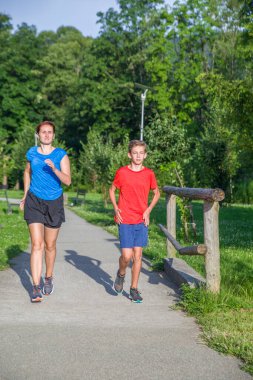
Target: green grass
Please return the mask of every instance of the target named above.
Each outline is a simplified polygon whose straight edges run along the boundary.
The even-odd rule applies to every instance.
[[[23,196],[23,191],[21,190],[7,190],[8,197],[10,198],[21,199]],[[1,198],[5,198],[5,192],[4,190],[0,190],[0,196]]]
[[[7,213],[7,206],[6,202],[0,202],[0,266],[0,270],[6,269],[9,265],[12,258],[27,248],[29,240],[29,236],[27,226],[23,219],[23,212],[19,211],[17,207],[13,208],[13,213],[9,215]]]
[[[253,257],[252,253],[253,239],[253,206],[236,206],[220,207],[220,239],[221,261],[221,293],[215,296],[204,289],[191,289],[187,287],[183,287],[182,297],[179,306],[191,315],[195,316],[202,327],[203,335],[208,345],[223,353],[235,355],[243,360],[244,369],[253,374],[253,285]],[[151,259],[154,268],[161,269],[166,252],[166,239],[156,224],[160,223],[166,225],[166,215],[165,200],[161,199],[153,211],[151,217],[151,224],[149,230],[149,247],[144,249],[144,254]],[[117,236],[117,227],[113,220],[113,210],[110,204],[105,208],[100,194],[87,193],[84,206],[76,206],[71,209],[91,223],[98,225]],[[179,215],[177,217],[177,239],[184,245],[191,245],[191,243],[203,243],[203,202],[194,202],[194,218],[197,225],[197,240],[184,244]],[[183,258],[196,270],[205,277],[204,258],[197,256]]]

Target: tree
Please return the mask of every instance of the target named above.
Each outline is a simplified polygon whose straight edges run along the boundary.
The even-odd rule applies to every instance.
[[[119,124],[129,131],[131,137],[136,137],[140,124],[140,108],[141,104],[140,100],[141,90],[136,87],[140,84],[151,87],[155,90],[150,97],[150,106],[147,100],[146,116],[154,115],[157,109],[163,110],[167,109],[168,105],[165,87],[166,83],[169,66],[165,50],[167,45],[164,35],[166,27],[166,14],[163,0],[150,1],[124,0],[119,0],[119,11],[116,11],[111,8],[104,14],[100,12],[98,15],[101,26],[100,36],[95,43],[96,53],[105,63],[108,77],[118,86],[117,96],[111,110],[118,113],[120,117]],[[157,60],[154,54],[157,53]],[[158,35],[159,39],[155,40]],[[161,83],[163,80],[165,84]]]
[[[5,45],[1,67],[2,66],[0,98],[1,99],[0,120],[0,128],[4,128],[7,132],[9,144],[13,141],[16,133],[19,129],[22,122],[27,121],[37,122],[39,119],[36,103],[36,97],[40,84],[38,80],[34,75],[32,68],[35,67],[36,61],[39,54],[36,37],[36,31],[35,27],[30,27],[23,23]]]
[[[115,146],[110,138],[106,139],[101,136],[99,132],[90,130],[87,139],[87,144],[82,144],[82,148],[80,152],[79,164],[82,175],[82,181],[87,187],[102,193],[105,204],[107,205],[108,195],[108,190],[113,180],[116,170],[127,162],[127,139],[125,139],[124,144]]]
[[[252,107],[253,95],[251,89],[248,84],[241,80],[228,81],[221,75],[209,74],[211,75],[202,75],[197,79],[207,97],[206,123],[204,131],[198,144],[203,147],[199,149],[203,152],[199,158],[200,165],[199,168],[200,177],[208,186],[215,187],[222,187],[226,192],[226,198],[228,202],[232,197],[232,180],[234,180],[239,168],[244,165],[241,159],[248,151],[248,157],[252,156],[253,150],[253,124]]]
[[[189,150],[191,145],[187,139],[186,128],[176,120],[173,121],[167,117],[161,118],[157,115],[157,117],[151,121],[145,130],[145,140],[148,146],[148,152],[147,163],[151,168],[155,170],[158,180],[161,186],[173,183],[181,186],[177,173],[180,172],[180,176],[183,181],[187,182],[186,167],[191,160],[191,156]],[[189,172],[188,177],[189,179]]]

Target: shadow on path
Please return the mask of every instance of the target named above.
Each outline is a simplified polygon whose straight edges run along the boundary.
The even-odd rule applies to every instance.
[[[12,270],[16,272],[20,279],[20,281],[24,288],[27,292],[30,296],[30,294],[32,287],[31,277],[30,270],[30,255],[28,252],[24,252],[18,256],[14,258],[13,257],[13,251],[17,251],[21,252],[21,250],[19,246],[15,245],[7,248],[7,257],[8,255],[10,265]]]
[[[101,267],[101,261],[91,257],[80,255],[75,251],[71,250],[66,250],[68,255],[65,255],[65,259],[68,263],[72,265],[77,269],[83,272],[91,278],[96,282],[101,285],[103,285],[107,293],[114,296],[118,296],[117,295],[112,288],[113,282],[110,275],[104,271]]]
[[[170,293],[170,296],[174,296],[176,300],[178,300],[180,296],[180,291],[176,285],[173,282],[169,281],[168,277],[166,276],[165,272],[152,270],[152,267],[149,260],[144,256],[142,256],[142,262],[149,268],[147,269],[142,266],[141,273],[147,276],[148,278],[148,283],[152,284],[157,285],[160,283],[166,285],[169,283],[170,288],[173,289],[173,293]],[[115,238],[108,238],[107,241],[113,242],[119,253],[120,255],[121,253],[119,239]],[[124,290],[122,294],[128,298],[129,298],[129,294]],[[132,266],[132,261],[131,261],[128,269],[126,270],[131,270]],[[117,260],[115,264],[116,266],[116,271],[118,267],[118,262]]]

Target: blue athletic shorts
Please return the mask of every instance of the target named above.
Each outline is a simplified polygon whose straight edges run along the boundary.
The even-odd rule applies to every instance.
[[[148,242],[148,227],[145,226],[143,222],[138,224],[119,224],[119,230],[120,248],[128,248],[139,247],[143,247],[147,246]]]

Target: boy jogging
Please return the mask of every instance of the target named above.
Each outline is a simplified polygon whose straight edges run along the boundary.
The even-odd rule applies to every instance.
[[[143,162],[147,155],[146,150],[146,145],[143,141],[133,140],[129,142],[128,156],[131,160],[130,165],[119,168],[109,191],[111,201],[113,205],[115,213],[115,221],[118,223],[121,254],[119,261],[119,267],[114,284],[114,289],[119,295],[123,290],[123,286],[126,269],[132,259],[132,274],[130,292],[130,299],[136,303],[141,303],[143,300],[138,289],[138,281],[142,263],[142,249],[147,245],[148,239],[148,229],[150,213],[160,197],[160,193],[157,184],[155,176],[153,171],[143,166]],[[151,189],[154,194],[153,199],[148,207],[148,196]],[[117,188],[120,192],[117,205],[115,194]]]

